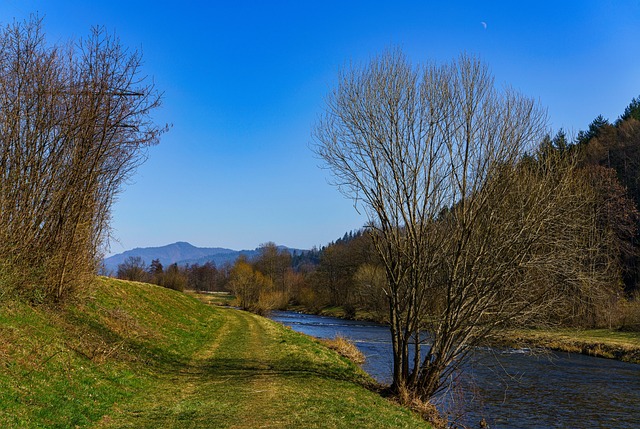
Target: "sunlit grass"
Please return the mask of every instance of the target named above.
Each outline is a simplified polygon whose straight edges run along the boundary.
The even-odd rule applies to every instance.
[[[296,333],[273,322],[245,312],[204,304],[191,296],[152,285],[99,278],[93,293],[62,309],[52,310],[16,302],[4,302],[0,314],[0,428],[58,428],[81,427],[118,428],[240,428],[269,427],[342,428],[427,427],[426,423],[407,409],[399,407],[366,388],[372,380],[357,365],[325,347],[315,340]]]
[[[208,304],[222,306],[230,306],[235,304],[236,297],[230,293],[226,292],[198,292],[189,290],[184,292],[187,294],[193,296],[199,299],[199,300]]]

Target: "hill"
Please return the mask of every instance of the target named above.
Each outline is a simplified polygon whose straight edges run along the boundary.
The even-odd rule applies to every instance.
[[[104,265],[107,273],[115,272],[119,264],[129,257],[141,257],[146,265],[150,264],[152,260],[157,259],[165,266],[175,263],[179,265],[193,264],[197,263],[201,265],[207,262],[213,262],[219,267],[228,262],[233,263],[240,255],[244,255],[250,259],[258,255],[259,249],[235,251],[231,249],[214,247],[212,248],[203,248],[194,246],[186,242],[178,242],[159,247],[136,248],[109,257],[104,259]],[[290,249],[284,246],[279,246],[280,248],[289,250],[291,253],[296,252],[300,253],[303,251],[296,249]]]
[[[370,378],[358,367],[317,342],[271,321],[246,312],[207,305],[191,296],[153,285],[100,278],[89,294],[63,308],[33,307],[18,301],[0,301],[0,428],[87,428],[202,428],[305,427],[362,428],[429,427],[418,416],[367,389]]]

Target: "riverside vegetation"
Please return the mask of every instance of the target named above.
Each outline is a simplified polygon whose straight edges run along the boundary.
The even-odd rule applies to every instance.
[[[537,328],[517,329],[506,330],[487,344],[491,346],[539,348],[565,352],[583,354],[596,357],[620,360],[626,362],[640,364],[640,332],[615,329]],[[341,306],[332,306],[312,311],[302,306],[293,306],[290,310],[346,319],[362,320],[380,323],[385,323],[373,314],[366,311],[358,311],[351,313]],[[233,299],[229,296],[216,300],[221,305],[227,305]]]
[[[386,51],[364,65],[353,65],[339,74],[336,88],[327,95],[324,112],[313,130],[314,150],[331,173],[336,187],[367,215],[365,230],[357,232],[362,252],[341,254],[340,246],[322,248],[315,266],[301,264],[314,254],[303,255],[294,266],[295,256],[269,242],[255,260],[240,259],[221,273],[216,267],[204,267],[215,284],[221,276],[242,308],[259,313],[296,304],[319,309],[327,305],[342,305],[350,317],[364,309],[387,322],[391,332],[393,372],[392,390],[399,398],[405,389],[424,403],[454,386],[457,373],[473,349],[503,337],[507,330],[551,327],[639,329],[640,302],[637,298],[640,274],[638,165],[640,141],[640,103],[635,99],[613,125],[599,117],[571,143],[562,129],[552,139],[545,111],[534,99],[507,88],[498,89],[487,65],[467,54],[445,63],[413,65],[400,49]],[[120,277],[133,268],[162,285],[179,289],[201,277],[200,268],[171,266],[164,272],[159,261],[153,261],[149,270],[132,263],[118,268]]]
[[[507,330],[554,326],[581,328],[640,327],[639,175],[640,101],[635,99],[613,125],[600,116],[571,144],[561,129],[553,139],[547,134],[545,113],[532,99],[511,90],[497,90],[487,66],[467,54],[445,64],[413,66],[399,49],[379,56],[368,65],[343,71],[314,131],[315,151],[325,161],[341,190],[368,214],[366,229],[346,238],[364,245],[356,255],[332,246],[302,255],[288,255],[269,243],[256,261],[239,259],[233,267],[165,267],[153,260],[151,267],[123,266],[169,289],[227,289],[235,293],[241,307],[259,313],[294,303],[315,310],[340,303],[350,318],[363,309],[391,326],[394,363],[392,393],[403,402],[424,404],[445,388],[472,348]],[[0,29],[0,147],[0,336],[1,423],[6,426],[195,427],[255,425],[266,421],[278,426],[407,426],[424,423],[405,409],[397,408],[365,389],[369,379],[354,365],[313,342],[246,313],[212,309],[187,296],[146,285],[95,279],[100,254],[109,233],[111,206],[126,181],[167,128],[154,124],[152,112],[161,104],[161,94],[141,70],[142,58],[105,30],[97,27],[88,38],[57,45],[48,45],[39,18]],[[426,331],[431,344],[422,343]]]
[[[328,428],[430,427],[421,417],[372,391],[373,381],[356,365],[315,340],[292,331],[274,322],[243,311],[208,305],[188,295],[153,285],[103,278],[98,278],[90,295],[56,310],[43,306],[33,307],[18,301],[4,302],[0,320],[0,428],[57,428],[80,427],[113,428],[224,428],[285,427]]]

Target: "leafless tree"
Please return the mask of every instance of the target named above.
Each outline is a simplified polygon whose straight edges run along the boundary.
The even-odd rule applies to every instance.
[[[163,130],[152,122],[150,112],[160,104],[160,95],[140,70],[141,54],[124,49],[117,38],[100,28],[94,29],[88,38],[65,45],[47,45],[40,19],[33,18],[25,22],[14,22],[0,31],[0,264],[15,288],[39,299],[60,300],[93,275],[98,255],[108,231],[111,205],[125,181],[145,157],[145,148],[156,143]]]
[[[126,280],[142,282],[149,282],[151,274],[148,272],[147,267],[141,256],[129,256],[120,264],[118,264],[117,271],[117,278]]]
[[[367,213],[374,244],[386,274],[386,293],[393,347],[393,387],[397,392],[406,388],[425,401],[447,386],[455,370],[474,346],[487,339],[498,327],[523,322],[548,310],[555,297],[556,280],[579,287],[590,282],[582,273],[578,263],[586,248],[598,251],[596,238],[586,234],[591,224],[589,209],[590,193],[576,181],[571,160],[549,159],[523,163],[523,155],[541,142],[546,130],[546,114],[534,101],[509,88],[497,90],[487,66],[467,54],[445,65],[412,66],[398,49],[376,57],[367,66],[350,68],[339,75],[337,87],[327,96],[326,111],[314,129],[315,150],[333,173],[335,185]],[[592,243],[585,243],[586,236],[594,239]]]
[[[268,242],[260,245],[259,250],[259,254],[253,262],[253,265],[255,269],[271,279],[276,288],[286,295],[290,293],[287,286],[286,279],[286,274],[289,270],[291,266],[291,254],[285,249],[281,249],[273,242]]]

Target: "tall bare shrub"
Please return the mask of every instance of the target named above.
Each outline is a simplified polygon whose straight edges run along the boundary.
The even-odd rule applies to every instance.
[[[34,300],[59,301],[93,276],[100,249],[108,232],[111,205],[125,181],[145,157],[145,148],[156,143],[163,130],[152,122],[150,112],[160,104],[160,95],[141,72],[141,55],[122,46],[117,38],[96,27],[87,38],[64,45],[48,45],[40,19],[33,18],[25,22],[14,22],[0,31],[0,264],[12,273],[2,285],[4,289],[13,288]]]

